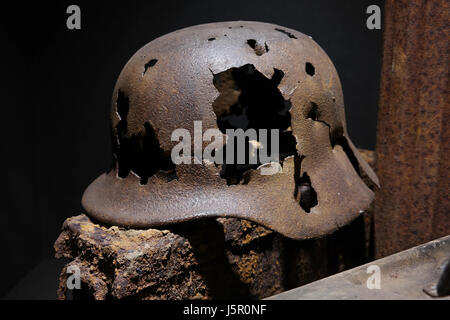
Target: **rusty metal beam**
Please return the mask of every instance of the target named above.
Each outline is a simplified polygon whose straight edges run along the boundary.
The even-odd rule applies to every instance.
[[[449,164],[448,157],[450,153],[449,139],[448,74],[449,3],[445,0],[424,1],[387,0],[385,10],[383,62],[381,80],[376,153],[377,161],[377,173],[382,187],[376,194],[374,228],[376,257],[382,257],[450,233]]]

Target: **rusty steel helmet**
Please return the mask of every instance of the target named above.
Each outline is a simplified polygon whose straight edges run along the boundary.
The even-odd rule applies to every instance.
[[[379,186],[377,177],[349,139],[346,128],[343,96],[339,77],[329,57],[312,38],[294,30],[267,23],[238,21],[199,25],[176,31],[153,40],[135,53],[122,70],[115,86],[112,101],[113,168],[90,184],[84,193],[82,203],[88,214],[100,221],[116,225],[135,227],[154,227],[209,217],[233,217],[251,220],[293,239],[305,239],[323,236],[347,224],[368,208],[374,197],[373,188]],[[279,129],[281,171],[272,175],[260,174],[267,163],[249,164],[219,164],[201,160],[199,164],[174,164],[171,160],[171,151],[178,142],[170,137],[177,128],[186,128],[194,138],[194,121],[202,121],[202,133],[209,128],[219,129],[225,135],[225,129]],[[196,147],[193,140],[192,148],[204,148],[210,143],[202,140]]]

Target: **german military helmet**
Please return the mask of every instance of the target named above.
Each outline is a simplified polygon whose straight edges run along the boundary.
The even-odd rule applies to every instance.
[[[135,53],[122,70],[113,91],[111,116],[113,144],[113,167],[90,184],[83,194],[82,204],[89,215],[102,222],[128,227],[156,227],[203,218],[230,217],[250,220],[294,239],[305,239],[323,236],[347,224],[368,208],[374,197],[373,188],[378,186],[378,179],[350,140],[346,128],[342,88],[335,68],[329,57],[312,38],[294,30],[268,23],[236,21],[198,25],[173,32],[153,40]],[[257,131],[257,136],[244,139],[245,150],[275,149],[267,139],[263,143],[260,129],[266,129],[271,133],[277,130],[279,156],[277,162],[257,157],[257,163],[250,163],[245,155],[244,162],[214,161],[201,157],[207,148],[213,156],[233,154],[228,130],[246,132],[251,129]],[[177,129],[187,134],[190,139],[179,154],[181,161],[174,161],[173,154],[180,142],[173,136]],[[206,137],[209,129],[215,129],[224,138],[214,149]],[[263,172],[270,167],[278,168],[269,174]]]

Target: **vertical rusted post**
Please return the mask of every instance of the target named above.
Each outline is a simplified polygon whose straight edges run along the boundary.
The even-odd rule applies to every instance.
[[[381,81],[376,153],[377,159],[377,173],[381,183],[381,189],[377,194],[375,209],[375,248],[377,257],[381,257],[450,233],[449,164],[450,151],[449,146],[448,65],[449,16],[448,11],[449,4],[447,0],[436,0],[430,1],[386,0],[385,12],[383,60]]]

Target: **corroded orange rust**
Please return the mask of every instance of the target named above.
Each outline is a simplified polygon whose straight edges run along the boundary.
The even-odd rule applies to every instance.
[[[448,158],[450,146],[448,83],[449,2],[444,0],[424,1],[388,0],[386,4],[385,15],[383,61],[376,151],[377,161],[377,171],[382,188],[378,192],[375,204],[375,231],[376,253],[379,258],[449,234],[450,230],[450,208],[449,185],[450,169]]]
[[[217,112],[224,112],[223,104],[238,99],[237,95],[226,96],[231,87],[214,85],[214,76],[247,66],[267,81],[278,82],[277,89],[286,103],[290,104],[290,125],[286,130],[298,141],[291,156],[282,161],[282,172],[271,176],[263,175],[256,169],[248,171],[243,182],[230,185],[220,175],[220,166],[207,163],[193,165],[183,164],[173,167],[161,160],[162,169],[148,177],[138,176],[138,171],[146,171],[142,167],[123,173],[121,163],[108,173],[101,175],[85,191],[82,202],[88,214],[100,221],[116,225],[139,227],[161,226],[209,217],[232,217],[250,220],[293,239],[307,239],[324,236],[349,223],[370,206],[374,196],[373,192],[361,178],[366,177],[370,185],[378,185],[378,180],[372,170],[349,139],[345,123],[344,103],[340,81],[332,62],[320,46],[309,37],[297,31],[271,24],[256,22],[225,22],[196,26],[176,31],[154,40],[139,50],[128,62],[119,76],[113,93],[112,120],[114,142],[118,145],[114,156],[119,159],[128,152],[124,141],[151,135],[157,141],[153,159],[149,156],[149,161],[166,157],[178,142],[171,141],[171,133],[178,128],[186,128],[194,138],[193,123],[201,119],[203,132],[210,128],[218,128]],[[299,182],[306,173],[309,180],[305,182],[314,190],[317,199],[309,210],[299,204]],[[137,143],[129,149],[143,148]],[[166,173],[173,169],[170,180]]]
[[[207,221],[198,221],[183,225],[172,226],[172,230],[142,229],[128,229],[95,224],[84,214],[65,220],[62,232],[54,246],[57,258],[65,257],[72,260],[61,271],[58,295],[59,299],[67,299],[67,279],[72,273],[66,273],[67,267],[74,266],[80,268],[81,290],[72,290],[73,299],[172,299],[263,298],[330,275],[336,272],[356,266],[366,261],[364,243],[359,234],[364,231],[360,219],[326,238],[298,241],[292,240],[249,221],[231,218],[223,218]]]
[[[56,258],[66,257],[72,259],[61,272],[58,294],[59,299],[67,299],[67,277],[72,274],[65,271],[72,265],[79,267],[84,296],[75,298],[93,298],[98,300],[131,298],[136,299],[200,299],[223,298],[261,298],[283,291],[283,271],[280,263],[282,259],[281,252],[276,245],[280,240],[280,236],[274,237],[274,233],[251,222],[234,219],[224,219],[220,222],[212,221],[186,226],[179,226],[172,230],[144,229],[140,230],[103,226],[92,223],[86,215],[79,215],[66,220],[63,226],[63,231],[55,243]],[[251,241],[241,240],[250,235]],[[74,290],[74,294],[80,294],[80,291]]]

